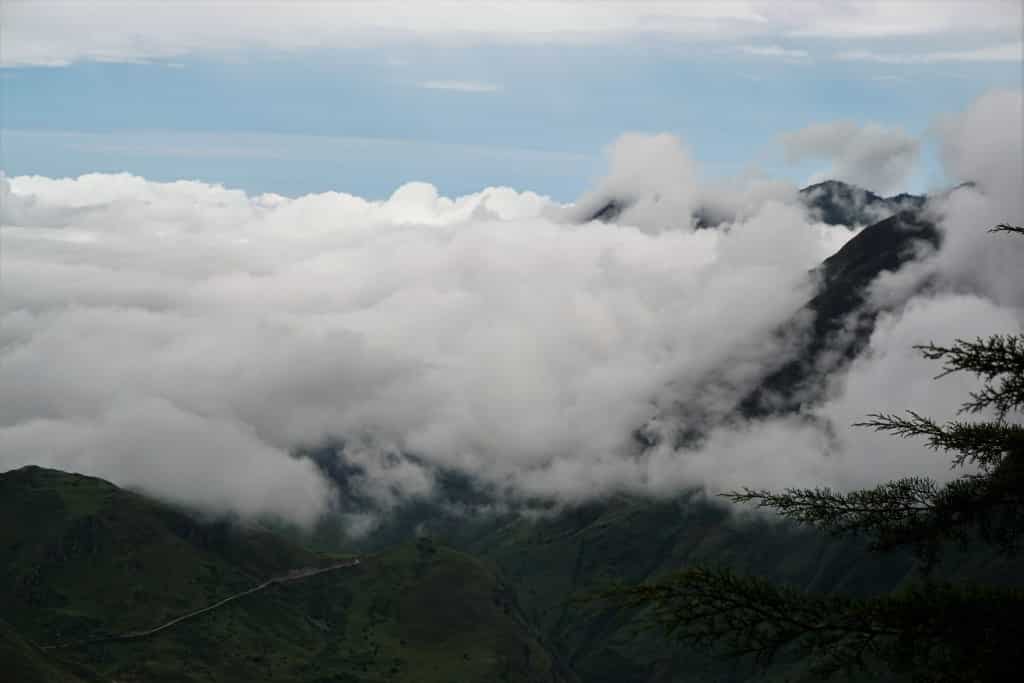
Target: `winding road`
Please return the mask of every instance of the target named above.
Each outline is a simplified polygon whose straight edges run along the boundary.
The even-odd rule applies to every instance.
[[[40,646],[41,650],[49,650],[103,642],[139,639],[149,637],[185,621],[215,610],[229,603],[262,590],[272,585],[296,581],[329,572],[356,566],[360,564],[360,560],[356,558],[324,567],[305,568],[293,570],[283,575],[273,577],[254,587],[227,597],[215,603],[180,616],[150,629],[126,632],[121,634],[64,644]]]

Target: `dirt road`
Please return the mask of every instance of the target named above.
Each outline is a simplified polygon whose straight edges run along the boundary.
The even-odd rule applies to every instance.
[[[180,616],[150,629],[134,631],[100,638],[57,645],[40,646],[40,649],[48,650],[102,642],[139,639],[149,637],[185,621],[215,610],[229,603],[262,590],[272,585],[296,581],[317,575],[329,572],[356,566],[360,564],[360,559],[352,559],[325,567],[304,568],[292,570],[285,574],[271,578],[254,587],[227,597],[215,603]]]

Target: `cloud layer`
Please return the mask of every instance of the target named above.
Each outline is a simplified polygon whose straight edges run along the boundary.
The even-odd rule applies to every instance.
[[[640,223],[655,221],[657,232],[627,225],[577,224],[567,208],[530,193],[495,187],[458,199],[441,198],[430,184],[409,183],[380,203],[336,192],[302,197],[256,196],[195,182],[157,183],[127,175],[88,175],[77,179],[13,178],[4,182],[4,287],[0,347],[0,381],[17,398],[0,408],[0,467],[36,462],[92,472],[187,502],[249,514],[282,514],[307,522],[326,508],[328,489],[306,463],[289,458],[288,450],[335,436],[358,441],[379,458],[398,451],[416,453],[430,464],[457,468],[526,493],[544,489],[567,467],[616,465],[666,385],[701,375],[790,314],[807,295],[804,274],[849,235],[844,229],[813,224],[798,204],[769,199],[730,231],[691,231],[687,209],[693,189],[692,164],[676,139],[632,135],[616,145],[609,181],[638,192],[647,187],[635,177],[644,159],[652,159],[653,187],[667,198],[637,215]],[[597,493],[615,482],[576,482],[574,495]]]
[[[17,177],[0,181],[4,241],[0,349],[0,469],[35,463],[93,473],[182,502],[247,516],[276,515],[307,525],[331,506],[332,489],[307,461],[290,457],[291,450],[339,437],[352,445],[347,456],[364,471],[363,491],[386,506],[405,496],[427,495],[437,467],[455,468],[509,493],[578,500],[616,490],[663,493],[679,487],[827,483],[850,486],[920,469],[948,477],[948,463],[917,445],[845,429],[866,412],[912,407],[946,418],[962,399],[970,377],[931,382],[934,370],[908,350],[912,343],[1020,329],[1024,300],[1021,249],[983,236],[990,224],[1020,216],[1020,93],[994,93],[941,126],[950,174],[978,182],[934,205],[947,239],[943,251],[877,283],[874,298],[888,307],[866,353],[845,376],[830,379],[829,400],[800,416],[748,424],[714,424],[702,449],[679,449],[669,438],[647,451],[639,450],[633,432],[646,423],[671,431],[670,408],[690,404],[714,418],[787,349],[771,333],[813,294],[806,273],[850,238],[849,229],[816,224],[788,186],[764,182],[705,188],[684,144],[670,136],[626,135],[611,148],[609,175],[581,205],[603,195],[629,196],[637,203],[614,223],[578,222],[581,209],[504,187],[447,199],[426,183],[405,184],[383,202],[333,192],[296,198],[245,193],[197,182],[156,183],[131,175],[88,175],[75,179]],[[733,218],[717,230],[693,230],[693,208],[711,204]],[[707,388],[711,376],[727,379],[723,396]]]

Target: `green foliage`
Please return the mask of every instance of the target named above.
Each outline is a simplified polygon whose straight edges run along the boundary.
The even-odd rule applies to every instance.
[[[226,522],[206,521],[94,478],[33,467],[0,474],[0,519],[24,521],[0,526],[0,610],[23,646],[9,660],[35,667],[41,659],[48,667],[43,678],[25,675],[15,680],[73,681],[66,671],[82,672],[85,680],[327,682],[571,681],[525,623],[510,587],[482,562],[425,539],[363,558],[359,566],[269,587],[144,639],[81,643],[99,637],[149,628],[295,569],[333,563],[340,558],[312,553],[264,530]],[[7,654],[7,636],[0,628],[0,653]],[[42,651],[32,644],[70,646]]]
[[[708,504],[700,493],[692,492],[665,501],[621,496],[566,511],[554,517],[508,524],[474,541],[468,549],[497,563],[517,590],[524,613],[539,630],[546,643],[566,659],[580,678],[589,683],[614,683],[669,680],[714,683],[767,680],[766,675],[744,660],[716,658],[689,644],[667,648],[660,634],[644,627],[643,611],[626,608],[600,610],[585,598],[616,580],[633,584],[656,579],[681,566],[707,563],[726,564],[738,571],[758,573],[774,581],[796,584],[820,591],[843,590],[854,595],[896,588],[912,573],[912,558],[905,553],[879,559],[864,554],[864,544],[856,539],[831,539],[823,534],[761,517],[741,519],[721,506]],[[786,676],[804,665],[795,659],[782,658],[771,666],[771,675]],[[976,572],[990,567],[961,566],[954,571]]]
[[[812,593],[729,571],[693,567],[648,584],[615,587],[598,596],[617,607],[644,610],[648,622],[687,644],[716,648],[721,654],[750,658],[763,665],[791,653],[814,659],[810,673],[817,678],[862,669],[881,669],[919,681],[991,681],[1019,675],[1024,659],[1019,643],[1024,635],[1024,592],[1011,588],[924,579],[896,593],[864,598]],[[931,449],[951,454],[952,466],[966,471],[944,486],[921,476],[882,483],[875,488],[845,493],[823,488],[772,491],[749,489],[723,494],[727,499],[773,510],[783,518],[839,536],[866,536],[873,551],[889,551],[906,547],[915,550],[925,577],[941,559],[942,548],[951,540],[974,553],[985,547],[1012,557],[1024,532],[1024,427],[1007,417],[1024,409],[1024,335],[995,335],[970,341],[958,340],[951,346],[928,345],[917,348],[926,358],[944,362],[940,378],[956,372],[971,372],[984,383],[962,406],[961,414],[991,414],[989,419],[940,423],[912,411],[905,416],[876,413],[858,425],[904,437],[921,437]],[[1024,227],[1001,225],[993,231],[1024,235]]]
[[[918,347],[926,358],[934,360],[944,360],[944,371],[939,377],[964,370],[972,372],[985,381],[985,387],[979,392],[972,392],[970,401],[964,404],[964,412],[977,413],[989,408],[994,408],[998,416],[998,422],[1002,422],[1008,412],[1024,406],[1024,341],[1018,336],[996,334],[986,339],[979,338],[973,342],[959,340],[951,347],[941,347],[934,344]],[[999,378],[998,386],[992,383]]]
[[[0,620],[0,658],[3,680],[15,681],[19,683],[81,683],[81,679],[53,664],[46,654],[21,637],[6,621]]]
[[[999,670],[1016,662],[1021,595],[1013,589],[951,583],[951,577],[1003,579],[1021,575],[1011,559],[1020,526],[1016,462],[1021,427],[1000,414],[997,399],[1014,391],[1009,372],[993,372],[972,402],[987,401],[974,420],[937,424],[920,415],[872,416],[873,428],[921,439],[971,471],[947,486],[914,477],[849,494],[829,490],[741,491],[731,496],[774,509],[805,528],[761,518],[742,520],[691,492],[661,502],[617,497],[532,521],[499,517],[434,526],[466,554],[425,538],[365,558],[359,569],[269,588],[151,638],[40,652],[31,642],[46,644],[149,627],[291,569],[334,559],[295,546],[262,529],[197,518],[98,480],[34,467],[0,475],[0,519],[18,522],[0,525],[0,612],[15,628],[0,628],[0,661],[16,680],[279,681],[576,681],[710,681],[777,680],[802,673],[820,681],[833,671],[865,669],[863,680],[878,680],[881,665],[915,680],[1013,680]],[[1015,336],[932,348],[944,362],[994,369],[1015,367],[1024,344]],[[629,585],[602,595],[614,607],[598,613],[571,598],[618,579]],[[903,549],[914,549],[932,570],[923,584],[913,572],[912,556]],[[424,512],[415,509],[403,523],[421,529]],[[950,541],[970,548],[959,555],[938,552]],[[665,648],[662,629],[681,639],[680,647]],[[405,533],[384,535],[380,547],[397,544]],[[998,553],[978,553],[978,540],[987,540]],[[709,569],[671,570],[712,565],[729,566],[733,572]],[[865,547],[894,551],[884,555],[866,554]],[[702,651],[734,656],[713,660]],[[639,626],[657,627],[636,637]]]
[[[958,339],[950,348],[933,344],[917,347],[926,358],[946,361],[940,378],[957,371],[972,371],[985,381],[982,389],[972,393],[960,412],[975,414],[989,409],[997,414],[995,419],[974,422],[950,421],[942,425],[911,410],[904,416],[876,413],[857,425],[905,437],[923,437],[929,448],[952,454],[953,467],[973,466],[973,470],[942,486],[927,478],[912,477],[884,483],[872,489],[841,493],[826,488],[786,490],[780,493],[748,489],[723,495],[736,502],[753,502],[759,507],[773,509],[790,520],[818,527],[834,534],[864,533],[872,539],[872,549],[883,551],[910,545],[929,568],[937,561],[942,544],[950,540],[965,544],[978,538],[1005,553],[1013,553],[1024,530],[1024,426],[1006,421],[1007,414],[1024,406],[1024,336],[997,335],[971,342]]]
[[[791,651],[814,662],[809,671],[817,680],[842,671],[876,671],[879,662],[885,662],[891,672],[911,674],[914,681],[996,681],[1019,670],[1018,656],[1004,647],[1024,637],[1024,626],[1018,618],[1024,605],[1024,591],[980,586],[964,586],[943,582],[924,582],[882,597],[862,598],[810,593],[755,577],[741,576],[731,571],[694,568],[675,574],[668,580],[632,587],[609,589],[601,595],[622,607],[647,610],[647,624],[692,644],[716,648],[723,657],[750,657],[758,664],[767,665],[782,652]]]

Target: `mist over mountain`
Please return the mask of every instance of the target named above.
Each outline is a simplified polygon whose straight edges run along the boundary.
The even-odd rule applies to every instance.
[[[713,396],[723,402],[716,411],[707,408],[709,401],[666,403],[665,413],[634,430],[634,449],[639,455],[661,446],[666,435],[661,426],[671,424],[675,430],[668,435],[681,450],[695,450],[715,427],[746,420],[754,423],[773,418],[806,418],[817,405],[827,400],[827,382],[841,376],[868,345],[880,314],[893,314],[892,306],[868,306],[869,287],[881,274],[895,272],[920,254],[940,247],[940,234],[934,224],[919,211],[902,211],[862,230],[808,275],[818,284],[811,297],[772,333],[773,343],[787,351],[758,365],[754,381],[739,385],[728,384],[728,376],[713,370],[694,391],[699,396]],[[524,514],[551,515],[562,507],[545,498],[506,498],[494,484],[451,467],[436,472],[431,494],[413,502],[401,501],[381,520],[378,500],[365,494],[366,470],[359,465],[351,443],[337,442],[299,452],[300,457],[309,457],[339,488],[339,511],[352,521],[356,536],[362,536],[365,525],[372,525],[372,538],[365,539],[373,547],[413,535],[419,524],[451,538],[472,537],[480,531],[471,520],[480,515],[502,521]],[[402,456],[424,467],[429,464],[409,453]],[[819,424],[824,435],[834,426]]]
[[[912,471],[950,476],[925,449],[907,443],[881,457],[877,437],[845,428],[867,412],[916,406],[938,416],[952,414],[969,380],[952,377],[937,388],[912,344],[985,330],[1019,330],[1024,283],[1016,266],[1019,247],[982,239],[978,229],[1020,213],[1019,130],[991,122],[1019,119],[1020,93],[1000,92],[984,96],[943,128],[948,173],[963,186],[930,197],[882,196],[836,181],[802,189],[756,177],[728,184],[704,183],[684,143],[671,136],[626,135],[609,150],[609,172],[593,191],[570,206],[530,193],[497,187],[450,200],[425,183],[408,183],[380,202],[339,193],[300,196],[256,195],[191,181],[159,183],[124,174],[61,179],[23,176],[3,179],[4,295],[0,379],[16,396],[0,410],[0,463],[7,469],[33,462],[106,476],[173,501],[246,518],[281,517],[309,529],[345,496],[371,501],[375,515],[434,492],[440,473],[454,471],[485,488],[499,508],[527,499],[558,507],[623,492],[660,496],[680,489],[812,483],[854,486]],[[343,442],[350,490],[341,491],[313,462],[294,453]],[[354,517],[351,523],[365,532],[373,521]]]
[[[1020,0],[737,0],[728,2],[383,0],[368,4],[305,0],[151,3],[36,0],[2,4],[0,35],[0,683],[747,683],[824,680],[971,683],[1020,674],[1024,523],[1018,354],[1024,328],[1024,239],[1014,239],[1024,219],[1024,99]]]
[[[836,180],[826,180],[800,189],[797,198],[808,210],[812,217],[828,225],[855,228],[873,224],[900,212],[922,210],[926,200],[925,196],[903,193],[889,197],[882,197],[869,190]],[[698,205],[694,212],[694,225],[697,229],[716,227],[736,220],[736,213],[728,213],[729,208],[716,203],[712,196],[706,205]],[[626,195],[608,199],[595,210],[585,217],[583,221],[615,222],[636,200]]]

